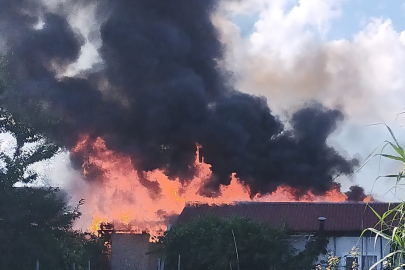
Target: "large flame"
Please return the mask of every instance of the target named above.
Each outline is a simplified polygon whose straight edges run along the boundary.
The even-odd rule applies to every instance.
[[[179,180],[169,180],[162,171],[158,170],[146,173],[147,180],[158,182],[161,191],[158,195],[140,183],[138,171],[134,167],[129,156],[107,149],[104,141],[101,137],[90,141],[88,136],[83,136],[79,142],[71,151],[72,156],[79,153],[91,144],[91,151],[82,167],[84,176],[90,173],[87,168],[95,166],[102,171],[97,182],[92,184],[91,194],[87,195],[85,207],[93,216],[93,221],[89,229],[94,232],[98,230],[101,223],[108,222],[114,222],[117,229],[136,232],[146,231],[153,235],[157,235],[164,231],[169,222],[169,218],[180,213],[187,202],[195,202],[213,204],[230,204],[240,201],[281,202],[298,200],[293,189],[287,186],[281,186],[270,195],[258,197],[251,199],[247,190],[234,175],[230,185],[221,187],[221,196],[214,198],[209,198],[199,195],[199,189],[210,175],[210,164],[198,163],[198,154],[196,161],[198,172],[198,176],[186,185],[182,184]],[[322,196],[317,196],[311,193],[299,197],[299,201],[320,201],[341,202],[346,200],[347,196],[339,191],[337,186]]]

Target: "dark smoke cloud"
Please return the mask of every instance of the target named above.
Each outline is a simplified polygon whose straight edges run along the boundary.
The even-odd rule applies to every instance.
[[[356,186],[351,186],[349,190],[345,193],[347,196],[347,201],[356,201],[360,202],[365,201],[363,200],[367,198],[367,196],[364,191],[364,188],[363,188],[359,186],[355,185]]]
[[[149,190],[149,195],[154,199],[158,198],[158,197],[162,190],[158,182],[156,181],[149,180],[144,173],[144,172],[139,171],[138,174],[139,182]]]
[[[68,149],[73,147],[82,134],[91,135],[87,145],[82,151],[71,155],[75,166],[80,167],[87,162],[89,154],[95,151],[91,143],[98,137],[103,137],[108,148],[129,155],[135,168],[145,171],[161,168],[171,180],[178,177],[185,182],[190,181],[197,171],[195,164],[196,144],[201,144],[205,161],[212,165],[212,176],[200,191],[207,196],[217,196],[221,185],[229,185],[232,172],[250,189],[251,195],[271,193],[280,185],[287,184],[305,193],[310,190],[316,194],[321,194],[333,187],[335,176],[352,173],[357,160],[347,160],[326,144],[327,139],[343,116],[339,110],[329,110],[318,104],[311,104],[292,115],[291,129],[287,129],[271,112],[264,98],[244,94],[227,87],[230,83],[229,74],[219,69],[217,63],[222,57],[222,47],[210,16],[217,2],[213,0],[118,0],[101,2],[98,14],[109,15],[100,28],[102,44],[99,52],[103,62],[103,69],[69,78],[59,78],[68,65],[76,61],[84,39],[69,26],[64,14],[51,14],[42,6],[31,6],[28,1],[0,0],[0,5],[6,6],[8,11],[1,13],[0,36],[6,38],[6,56],[13,86],[3,94],[4,105],[11,111]],[[141,174],[141,184],[152,188],[152,193],[158,194],[161,187]],[[104,173],[91,164],[87,164],[92,171],[86,177],[95,180]],[[43,28],[37,30],[33,28],[39,15],[44,23]],[[74,1],[82,5],[91,1]]]

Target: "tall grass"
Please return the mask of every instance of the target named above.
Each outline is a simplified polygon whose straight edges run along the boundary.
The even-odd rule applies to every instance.
[[[369,270],[376,268],[379,264],[384,263],[388,269],[394,269],[392,270],[402,269],[405,265],[405,201],[403,200],[397,205],[390,205],[387,210],[387,211],[380,215],[373,209],[371,208],[375,215],[378,217],[379,221],[374,228],[368,228],[364,231],[370,231],[375,233],[375,243],[377,243],[377,238],[380,237],[387,239],[390,246],[390,253],[375,263]],[[381,157],[399,162],[405,165],[405,155],[404,148],[399,143],[390,127],[386,126],[391,136],[392,140],[386,141],[382,149],[381,153],[376,155]],[[400,182],[405,176],[405,171],[403,170],[396,174],[392,174],[381,176],[380,177],[396,179],[396,186],[400,186]],[[387,154],[383,152],[387,149],[386,148],[392,149],[394,154]]]

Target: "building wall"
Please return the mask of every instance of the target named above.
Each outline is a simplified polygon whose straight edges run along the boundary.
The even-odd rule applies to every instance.
[[[158,269],[158,261],[161,254],[155,251],[159,250],[159,245],[154,243],[149,243],[149,234],[124,234],[114,233],[112,236],[112,245],[111,264],[112,270],[154,270]],[[329,237],[329,242],[327,246],[328,253],[332,252],[337,256],[341,258],[338,269],[345,269],[346,263],[346,257],[350,256],[350,252],[353,247],[357,247],[359,254],[358,261],[359,265],[359,269],[364,269],[362,263],[362,256],[374,256],[376,262],[389,253],[389,247],[386,240],[379,237],[375,243],[375,237],[364,237],[361,239],[358,237]],[[306,243],[312,238],[308,235],[290,236],[290,242],[295,249],[299,250],[304,250]],[[327,255],[321,255],[317,263],[325,266],[327,261]],[[375,269],[382,269],[380,265]]]
[[[158,260],[161,255],[157,252],[159,248],[158,244],[149,242],[150,234],[135,234],[115,233],[112,235],[111,266],[111,270],[156,270],[158,267]]]
[[[373,259],[376,263],[378,261],[389,253],[389,249],[388,240],[378,237],[376,242],[374,237],[346,237],[329,237],[329,242],[327,246],[328,253],[333,252],[334,255],[340,257],[339,269],[345,269],[346,263],[346,258],[350,256],[350,252],[354,246],[358,248],[359,255],[358,257],[359,269],[367,269],[366,265],[362,265],[362,256],[376,256],[373,258],[368,258],[369,262]],[[305,245],[310,238],[309,236],[297,235],[299,236],[292,236],[290,242],[293,246],[295,248],[302,251],[305,247]],[[317,263],[322,265],[326,265],[327,259],[327,255],[320,257]],[[381,269],[381,265],[380,263],[376,269]]]

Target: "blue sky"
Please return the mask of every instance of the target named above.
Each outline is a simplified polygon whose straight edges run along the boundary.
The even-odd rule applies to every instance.
[[[330,29],[327,35],[327,39],[331,40],[342,39],[342,38],[350,40],[354,34],[358,33],[371,18],[391,19],[394,29],[397,31],[401,31],[405,30],[405,0],[346,0],[341,7],[341,15],[339,18],[332,20]],[[252,13],[231,15],[231,18],[234,23],[238,25],[241,31],[241,36],[245,37],[252,33],[254,29],[254,23],[258,20],[259,12],[254,12]],[[299,1],[294,1],[296,5]]]
[[[395,120],[395,115],[405,109],[405,33],[405,0],[240,0],[237,8],[231,6],[225,13],[231,24],[223,23],[220,28],[225,41],[229,41],[226,62],[231,70],[237,75],[236,86],[238,90],[252,94],[265,96],[271,109],[281,116],[287,110],[293,111],[307,102],[316,100],[328,107],[341,109],[347,117],[330,139],[330,144],[348,157],[356,157],[363,161],[369,154],[391,136],[383,125],[370,127],[370,124],[385,122],[393,128],[398,138],[405,138],[404,116]],[[374,180],[380,174],[397,172],[403,168],[391,162],[385,162],[380,168],[379,159],[374,159],[357,174],[353,181],[341,180],[344,188],[355,183],[365,187],[367,192],[376,193],[380,199],[390,200],[396,196],[386,194],[392,186],[380,181],[375,187]]]
[[[342,38],[349,39],[363,28],[364,24],[368,22],[370,18],[381,18],[385,19],[389,18],[392,22],[393,26],[396,31],[401,31],[405,30],[405,0],[349,0],[342,5],[342,14],[340,18],[332,21],[330,32],[328,34],[328,39],[340,39]]]

